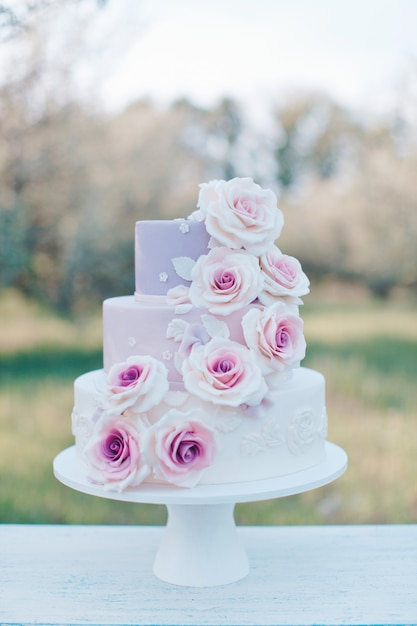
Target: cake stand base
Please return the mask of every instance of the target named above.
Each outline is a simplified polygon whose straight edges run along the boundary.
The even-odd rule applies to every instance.
[[[84,493],[114,500],[141,503],[165,504],[168,511],[168,521],[154,563],[154,574],[163,581],[181,586],[206,587],[217,586],[235,582],[245,577],[249,571],[249,562],[244,548],[240,542],[233,514],[235,504],[239,502],[250,502],[282,497],[304,492],[330,483],[343,474],[347,467],[347,454],[335,444],[325,442],[326,456],[324,461],[317,466],[286,476],[250,482],[219,485],[199,485],[191,489],[171,487],[163,485],[143,484],[137,489],[129,489],[121,493],[107,491],[88,481],[77,458],[74,446],[61,452],[54,460],[54,474],[58,480],[69,487]]]
[[[168,517],[166,528],[155,559],[153,571],[158,578],[166,582],[187,586],[216,586],[231,583],[245,577],[249,572],[249,562],[245,551],[239,540],[233,514],[235,504],[219,504],[215,505],[167,505]]]

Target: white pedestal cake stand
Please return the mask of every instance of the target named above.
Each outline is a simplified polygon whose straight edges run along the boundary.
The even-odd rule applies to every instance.
[[[168,521],[154,563],[154,574],[163,581],[178,585],[199,587],[223,585],[239,580],[249,573],[249,565],[246,553],[239,540],[233,514],[235,504],[284,497],[311,490],[336,480],[347,469],[347,456],[343,449],[330,442],[326,442],[326,459],[318,466],[287,476],[250,482],[219,485],[200,485],[191,489],[142,484],[140,488],[119,493],[106,491],[101,487],[90,483],[86,478],[76,458],[75,445],[58,454],[54,461],[54,473],[57,479],[68,487],[87,494],[126,502],[160,504],[166,505],[168,512]]]

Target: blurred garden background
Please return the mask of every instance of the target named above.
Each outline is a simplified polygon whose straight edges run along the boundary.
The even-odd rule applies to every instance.
[[[286,253],[299,258],[312,283],[302,311],[308,348],[304,365],[320,370],[326,376],[330,439],[343,447],[349,455],[349,469],[341,479],[322,489],[280,500],[236,506],[236,521],[243,524],[314,523],[416,523],[417,519],[417,57],[406,54],[382,107],[353,106],[324,88],[281,89],[273,78],[279,64],[271,56],[269,100],[260,117],[251,117],[240,98],[226,92],[207,105],[192,99],[185,90],[163,105],[146,93],[112,109],[103,103],[101,85],[115,63],[111,50],[124,49],[152,27],[151,3],[137,2],[123,23],[126,31],[112,28],[111,13],[117,0],[19,0],[0,3],[0,439],[0,522],[37,523],[164,523],[165,507],[124,504],[79,494],[58,483],[52,475],[53,456],[74,442],[70,429],[74,377],[102,365],[101,306],[103,298],[134,293],[134,221],[142,219],[186,216],[194,210],[200,181],[246,175],[276,192],[286,221],[278,246]],[[407,26],[407,10],[417,14],[417,6],[403,0],[381,4],[398,12],[397,30]],[[226,58],[224,67],[211,68],[214,75],[234,73]],[[270,2],[283,8],[305,2]],[[140,71],[131,74],[131,82],[140,81]],[[156,0],[160,10],[172,3]],[[258,2],[242,2],[247,11]],[[140,60],[152,69],[152,57]],[[381,95],[369,89],[369,101]],[[318,0],[317,7],[330,5],[324,0]],[[178,83],[185,67],[178,66]]]

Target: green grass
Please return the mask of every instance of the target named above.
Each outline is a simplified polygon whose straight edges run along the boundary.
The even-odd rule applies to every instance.
[[[350,469],[331,485],[303,494],[265,502],[236,505],[236,521],[241,524],[372,523],[400,523],[415,522],[417,518],[417,308],[411,304],[393,301],[385,306],[366,299],[347,303],[316,302],[302,310],[309,353],[303,365],[320,370],[326,376],[329,438],[347,450]],[[160,524],[166,521],[166,508],[159,506],[126,504],[78,493],[60,484],[52,475],[52,462],[57,452],[74,443],[70,428],[74,378],[84,372],[102,365],[100,310],[88,319],[73,321],[58,318],[35,304],[26,302],[13,293],[0,294],[0,431],[2,453],[0,460],[0,522],[29,523],[93,523]]]

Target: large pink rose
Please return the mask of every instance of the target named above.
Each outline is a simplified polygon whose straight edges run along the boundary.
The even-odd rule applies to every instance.
[[[155,477],[176,485],[190,487],[195,486],[200,480],[205,468],[212,464],[216,451],[215,432],[203,423],[208,418],[200,408],[183,413],[172,408],[153,428],[149,430],[146,445],[148,460],[153,469]]]
[[[263,189],[250,178],[235,178],[228,181],[215,180],[208,183],[201,184],[197,206],[209,234],[220,244],[233,249],[243,248],[255,255],[259,256],[265,252],[268,247],[280,234],[284,222],[282,214],[277,205],[277,198],[273,191]]]
[[[131,356],[124,362],[113,365],[108,374],[106,380],[105,396],[109,406],[115,408],[120,414],[129,409],[134,414],[146,412],[158,404],[167,392],[169,387],[167,370],[164,364],[150,356]]]
[[[188,391],[201,399],[223,405],[236,407],[240,405],[247,405],[252,406],[260,404],[267,392],[267,388],[260,369],[254,360],[250,351],[244,346],[236,342],[222,338],[216,337],[204,345],[195,345],[189,355],[182,363],[182,372],[185,386]]]
[[[214,247],[208,254],[200,257],[193,268],[191,275],[192,281],[189,292],[189,296],[194,306],[206,308],[212,313],[226,315],[241,308],[256,299],[263,287],[263,278],[257,259],[243,250],[230,251],[227,247]]]
[[[297,304],[301,303],[300,297],[309,293],[309,281],[300,264],[296,258],[284,254],[273,244],[265,254],[260,257],[260,266],[265,278],[263,291],[259,296],[259,300],[265,305],[269,305],[275,302],[279,298],[283,298],[290,303]]]
[[[133,422],[119,416],[111,420],[103,420],[97,423],[91,438],[85,447],[82,456],[89,469],[89,480],[103,485],[104,489],[120,492],[130,486],[135,486],[141,483],[150,471],[143,461],[140,449],[140,434]]]
[[[242,318],[242,326],[246,342],[251,352],[258,362],[262,372],[266,375],[282,373],[291,368],[298,366],[305,355],[306,344],[303,333],[303,320],[294,312],[293,307],[290,307],[283,302],[278,302],[263,310],[253,308]]]

